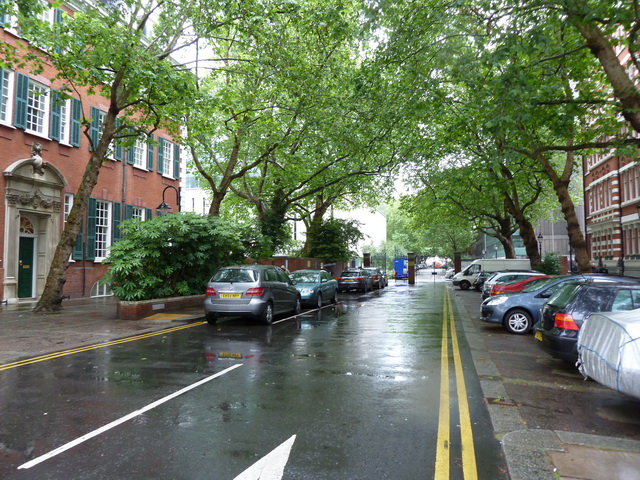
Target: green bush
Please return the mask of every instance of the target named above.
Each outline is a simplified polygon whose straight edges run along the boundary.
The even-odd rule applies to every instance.
[[[247,234],[247,227],[231,223],[218,217],[199,216],[190,212],[156,217],[142,222],[134,219],[121,222],[122,238],[111,247],[109,257],[104,261],[109,264],[108,273],[101,281],[110,285],[113,292],[119,299],[131,301],[191,295],[204,293],[207,282],[215,271],[222,266],[241,262],[255,245],[245,245],[241,239],[251,238],[256,245],[261,241]]]
[[[548,275],[557,275],[561,274],[561,268],[560,255],[553,253],[547,253],[543,258],[541,262],[537,265],[537,270]]]

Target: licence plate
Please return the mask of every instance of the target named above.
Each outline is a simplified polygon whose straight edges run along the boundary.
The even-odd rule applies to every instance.
[[[237,299],[241,298],[241,294],[239,293],[235,293],[231,294],[227,293],[222,293],[221,295],[220,293],[220,297],[224,299]]]
[[[352,279],[346,279],[346,282],[353,282],[356,280]]]
[[[219,357],[222,358],[242,358],[242,354],[237,352],[220,352]]]
[[[541,332],[540,331],[536,331],[535,334],[535,339],[541,341],[543,341],[543,337]]]

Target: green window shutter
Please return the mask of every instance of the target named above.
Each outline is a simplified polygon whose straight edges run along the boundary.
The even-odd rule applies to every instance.
[[[51,91],[50,106],[50,116],[49,133],[49,137],[53,140],[60,141],[61,115],[61,111],[62,101],[58,93],[54,90]]]
[[[136,147],[132,146],[128,148],[127,159],[127,163],[133,165],[134,163],[134,154],[135,148]]]
[[[150,172],[154,170],[154,147],[152,144],[148,144],[147,147],[147,168]],[[153,135],[151,134],[150,133],[149,138],[152,142],[153,140]]]
[[[90,109],[90,114],[91,122],[89,131],[92,144],[89,150],[93,151],[98,144],[100,137],[100,131],[99,127],[100,123],[100,110],[97,108],[92,106]]]
[[[26,129],[26,125],[28,101],[28,95],[29,77],[20,73],[16,73],[16,95],[15,100],[14,123],[14,127],[22,129]]]
[[[121,239],[121,232],[119,227],[121,218],[121,204],[117,202],[113,202],[112,207],[112,233],[113,243],[114,243]]]
[[[164,144],[165,140],[161,137],[159,137],[158,140],[159,143],[158,148],[158,152],[157,171],[160,175],[164,173]]]
[[[73,98],[71,102],[72,107],[71,118],[71,135],[70,142],[72,146],[76,147],[80,147],[81,128],[81,124],[82,108],[80,100]]]
[[[174,176],[173,174],[174,179],[179,180],[180,178],[180,147],[177,143],[173,145],[174,153]]]
[[[125,208],[125,220],[127,220],[133,218],[133,206],[128,204],[127,204]]]
[[[152,209],[150,208],[146,208],[145,211],[145,220],[149,220],[152,219]]]
[[[114,153],[114,160],[118,161],[122,161],[123,159],[123,148],[120,141],[117,136],[114,139],[114,146],[115,144]],[[116,130],[117,132],[119,128],[121,124],[121,123],[120,119],[116,119]]]
[[[87,228],[86,251],[86,260],[95,260],[96,224],[96,199],[92,197],[88,200],[87,219]]]
[[[83,233],[84,221],[81,221],[80,225],[80,229],[74,247],[72,259],[78,261],[83,259],[83,237],[84,237]]]
[[[55,9],[54,12],[54,22],[55,24],[62,23],[63,19],[63,10],[59,9]],[[55,48],[55,52],[58,53],[62,53],[63,49],[58,46],[56,47]]]

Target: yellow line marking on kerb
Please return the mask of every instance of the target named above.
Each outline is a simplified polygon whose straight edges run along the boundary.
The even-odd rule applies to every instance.
[[[57,358],[83,352],[121,344],[139,340],[198,326],[206,324],[206,322],[197,322],[189,324],[138,335],[102,343],[90,345],[48,354],[36,357],[29,358],[11,363],[0,365],[0,371],[6,370]]]
[[[478,476],[468,400],[454,317],[449,290],[445,288],[445,293],[443,309],[443,324],[441,365],[441,388],[436,459],[434,479],[439,480],[449,479],[450,461],[450,418],[449,363],[448,339],[450,326],[452,347],[458,404],[460,428],[463,476],[465,480],[477,480]]]

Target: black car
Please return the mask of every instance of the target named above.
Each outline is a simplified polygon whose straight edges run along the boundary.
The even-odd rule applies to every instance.
[[[373,288],[372,278],[369,271],[361,268],[351,268],[343,271],[338,279],[338,291],[341,292],[352,290],[359,290],[364,292],[371,291]]]
[[[633,310],[640,308],[640,283],[617,282],[613,283],[571,282],[564,285],[551,296],[542,309],[540,322],[535,326],[535,336],[538,346],[554,357],[573,363],[577,362],[577,339],[580,328],[590,313],[601,312]]]

